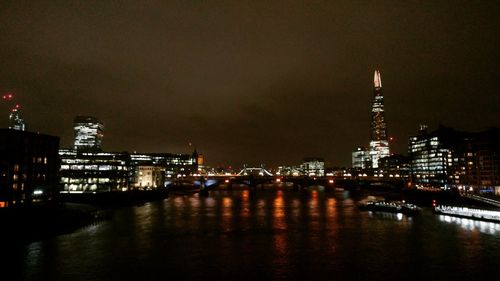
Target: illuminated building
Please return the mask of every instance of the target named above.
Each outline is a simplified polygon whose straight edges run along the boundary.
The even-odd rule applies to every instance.
[[[382,85],[380,72],[377,69],[374,74],[374,95],[372,103],[372,114],[370,130],[370,140],[368,149],[359,148],[352,153],[352,168],[357,169],[362,169],[366,170],[371,169],[375,169],[379,167],[379,159],[390,156],[389,142],[387,132],[387,125],[385,121],[384,106],[384,99],[382,91]]]
[[[415,183],[454,188],[471,191],[492,192],[497,192],[500,188],[500,129],[494,128],[485,131],[474,133],[457,131],[443,126],[428,134],[426,126],[421,126],[418,135],[410,138],[409,147],[410,166],[413,179]]]
[[[196,162],[190,154],[181,154],[159,153],[142,154],[122,152],[121,153],[107,152],[98,152],[78,151],[70,149],[61,149],[59,153],[61,160],[61,182],[64,192],[78,193],[87,192],[104,192],[120,190],[127,190],[130,188],[137,188],[141,189],[149,187],[160,187],[164,185],[165,178],[169,178],[189,175],[197,171]]]
[[[24,203],[29,203],[37,201],[50,200],[57,190],[58,184],[59,158],[58,160],[59,137],[25,131],[6,129],[0,129],[0,207],[11,206]]]
[[[101,151],[101,142],[102,142],[104,126],[97,118],[89,116],[77,116],[74,120],[74,150],[97,151]]]
[[[138,189],[152,189],[164,186],[165,178],[165,168],[158,166],[147,166],[141,165],[135,167],[136,171],[135,174],[136,178],[134,182],[134,187]]]
[[[149,153],[145,154],[137,153],[133,153],[131,156],[131,167],[146,166],[155,166],[162,167],[167,178],[182,176],[187,176],[198,172],[197,160],[192,156],[195,154],[183,154],[161,153]],[[131,178],[133,179],[137,179],[137,174],[136,176],[135,171]],[[133,169],[134,171],[137,169]]]
[[[474,133],[468,133],[460,132],[460,138],[457,142],[453,143],[453,167],[448,179],[451,184],[459,189],[493,193],[500,195],[500,128],[491,128],[485,131]]]
[[[120,190],[127,190],[129,187],[130,171],[130,154],[126,152],[117,153],[111,152],[103,152],[101,146],[103,135],[103,125],[97,118],[88,116],[77,116],[74,120],[74,149],[63,149],[59,150],[59,155],[61,163],[60,172],[60,182],[62,186],[62,192],[76,193],[95,192],[106,192]]]
[[[374,98],[372,104],[372,110],[371,133],[369,148],[369,154],[371,158],[372,168],[377,168],[379,159],[390,155],[389,144],[387,133],[387,125],[385,121],[384,111],[384,107],[381,78],[380,73],[377,69],[374,74]]]
[[[26,130],[26,125],[24,121],[21,117],[19,108],[15,107],[17,108],[12,109],[11,113],[9,116],[9,129],[24,131]]]
[[[301,167],[291,166],[279,166],[277,169],[276,173],[277,175],[288,176],[299,176],[304,175],[304,172]]]
[[[165,178],[170,177],[186,176],[197,172],[198,168],[197,161],[198,156],[194,157],[190,154],[151,153],[145,154],[122,152],[102,152],[101,145],[103,134],[103,125],[97,118],[86,116],[77,116],[74,121],[74,149],[59,149],[59,156],[61,160],[60,174],[61,178],[62,192],[76,193],[95,192],[106,192],[119,190],[123,191],[133,188],[144,189],[164,186]]]
[[[192,158],[195,159],[197,167],[198,174],[199,173],[205,173],[204,159],[204,155],[203,154],[199,154],[196,149],[195,149],[192,155]]]
[[[305,158],[302,164],[301,165],[301,169],[303,170],[305,175],[314,176],[324,176],[325,166],[325,162],[323,158],[309,157]]]
[[[358,147],[357,150],[352,153],[352,168],[357,169],[367,169],[371,168],[372,160],[371,162],[371,157],[369,153],[369,151],[362,147]]]
[[[431,134],[427,132],[427,126],[421,124],[418,135],[410,137],[409,141],[408,154],[410,158],[410,167],[414,182],[419,184],[443,186],[447,181],[447,176],[451,166],[452,166],[452,157],[450,149],[445,145],[441,136],[435,132]]]
[[[69,149],[60,149],[59,156],[61,161],[60,174],[60,181],[64,192],[74,193],[95,192],[105,192],[121,190],[126,190],[129,186],[129,177],[130,155],[127,153],[91,152],[86,152]]]

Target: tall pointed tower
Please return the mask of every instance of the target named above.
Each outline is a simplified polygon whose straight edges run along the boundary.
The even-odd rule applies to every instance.
[[[371,128],[370,147],[369,152],[371,159],[373,168],[378,168],[378,161],[379,159],[390,155],[389,145],[387,133],[387,125],[385,121],[384,112],[384,108],[381,77],[379,70],[375,70],[374,77],[374,98],[372,104],[372,115]]]

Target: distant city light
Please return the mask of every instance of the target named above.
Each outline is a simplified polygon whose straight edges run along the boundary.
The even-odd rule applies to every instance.
[[[42,195],[43,194],[43,190],[37,189],[38,190],[34,190],[33,195]]]

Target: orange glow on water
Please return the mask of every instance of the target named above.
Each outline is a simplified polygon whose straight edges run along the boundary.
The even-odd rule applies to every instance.
[[[283,208],[284,206],[283,192],[282,190],[278,190],[276,196],[276,198],[274,200],[273,205],[275,209],[278,208]]]
[[[223,207],[228,208],[230,208],[232,205],[232,199],[228,197],[224,197],[226,198],[223,198]]]
[[[327,216],[331,218],[336,216],[336,200],[333,198],[329,198],[327,201]]]
[[[280,230],[286,229],[285,214],[285,204],[283,196],[283,192],[282,190],[278,190],[276,194],[276,197],[273,202],[273,216],[274,220],[273,227],[276,229],[282,229]]]
[[[314,200],[317,200],[318,196],[318,191],[317,190],[313,190],[312,192],[312,196]]]
[[[244,202],[247,202],[249,199],[249,190],[243,190],[242,194],[242,198]]]

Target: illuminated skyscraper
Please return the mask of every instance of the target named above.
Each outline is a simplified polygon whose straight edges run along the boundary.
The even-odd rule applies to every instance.
[[[101,151],[101,144],[103,136],[103,132],[104,126],[97,118],[88,116],[77,116],[74,120],[74,150],[80,150]]]
[[[377,69],[374,74],[374,97],[372,105],[372,111],[371,132],[369,153],[371,158],[373,168],[378,168],[378,160],[383,157],[390,156],[389,143],[387,133],[387,125],[385,121],[384,113],[384,109],[382,87],[380,72]]]
[[[23,119],[21,118],[20,113],[18,107],[14,108],[9,116],[9,129],[24,131],[26,130],[26,125]]]

